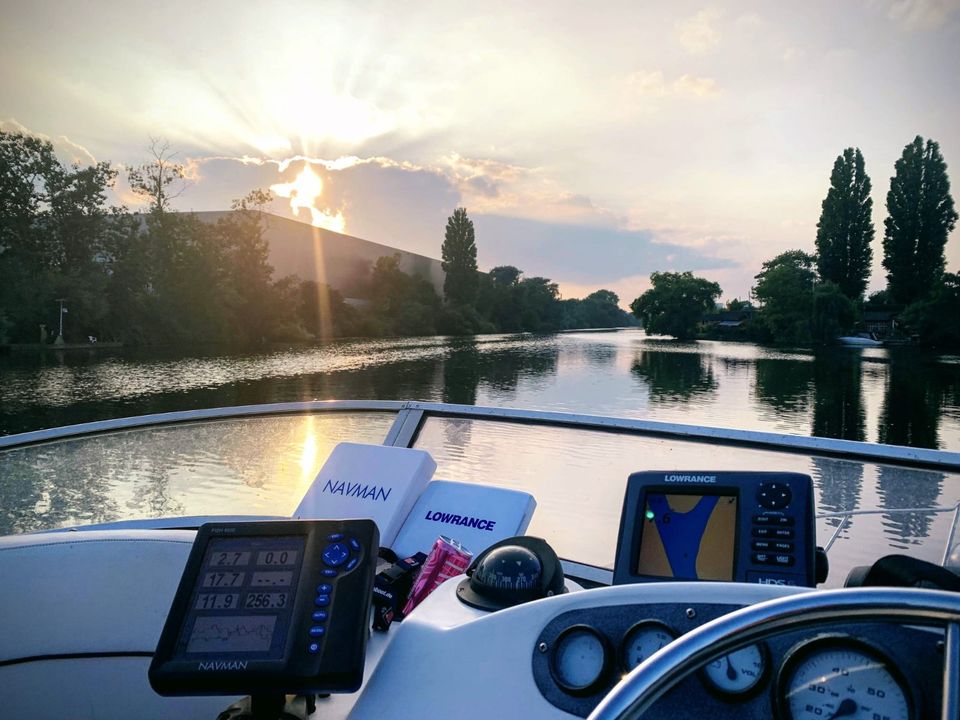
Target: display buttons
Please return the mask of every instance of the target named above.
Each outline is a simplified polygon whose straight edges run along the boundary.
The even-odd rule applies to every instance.
[[[317,622],[321,622],[326,620],[328,616],[327,611],[323,610],[317,610],[312,612],[312,617],[313,621]]]
[[[331,567],[337,567],[346,562],[350,554],[349,547],[344,542],[337,542],[326,547],[322,554],[322,559],[325,564]]]
[[[353,550],[358,552],[361,550],[361,546],[359,542],[354,538],[350,538],[349,543]]]
[[[792,499],[792,492],[787,484],[774,482],[772,483],[762,483],[757,490],[757,502],[763,507],[773,510],[783,509],[789,505]]]
[[[751,555],[751,562],[755,564],[766,565],[771,563],[771,555],[768,553],[755,553]]]
[[[773,556],[772,564],[780,566],[788,567],[794,565],[795,559],[792,555],[782,554],[777,554]]]
[[[319,637],[323,636],[326,630],[324,626],[313,626],[309,629],[309,633],[311,637]]]
[[[774,516],[773,524],[781,526],[792,526],[796,523],[794,517],[790,516]]]
[[[753,528],[752,533],[753,537],[758,538],[767,538],[773,536],[773,528],[763,527]]]
[[[317,654],[320,649],[320,644],[316,642],[311,642],[308,646],[308,652],[312,654]]]
[[[774,544],[770,541],[766,540],[754,540],[751,544],[751,548],[756,551],[767,551],[773,549]]]
[[[327,539],[331,542],[335,542],[343,539],[344,535],[341,533],[333,533],[328,535]]]
[[[353,558],[347,563],[346,568],[347,571],[351,570],[355,568],[359,562],[359,558]]]
[[[332,592],[333,586],[327,583],[322,583],[317,586],[316,591],[319,594],[328,594]]]
[[[762,514],[760,515],[754,515],[752,519],[754,524],[759,525],[768,525],[772,523],[772,519],[774,516]]]
[[[325,568],[321,570],[321,574],[325,577],[336,577],[338,573],[336,569]]]
[[[794,532],[792,529],[784,528],[774,528],[771,533],[772,537],[780,539],[794,539]]]
[[[774,542],[772,549],[778,552],[793,552],[794,548],[794,544],[789,542]]]
[[[318,607],[326,607],[330,605],[330,596],[322,594],[316,596],[315,601],[315,605]]]

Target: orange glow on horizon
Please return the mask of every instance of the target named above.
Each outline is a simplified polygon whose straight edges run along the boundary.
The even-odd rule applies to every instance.
[[[342,212],[338,210],[335,214],[317,207],[316,202],[323,192],[323,181],[312,169],[305,161],[303,169],[292,182],[272,184],[269,188],[279,196],[290,199],[290,206],[295,215],[299,216],[302,208],[309,211],[311,218],[311,224],[315,227],[323,228],[342,233],[346,228],[346,223]]]

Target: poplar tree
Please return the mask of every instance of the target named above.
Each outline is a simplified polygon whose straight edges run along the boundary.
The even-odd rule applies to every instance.
[[[908,304],[922,298],[932,290],[942,275],[945,267],[944,248],[949,234],[954,228],[958,218],[951,195],[946,165],[937,142],[917,136],[914,141],[906,146],[901,157],[895,164],[895,171],[887,197],[888,216],[885,221],[884,250],[883,264],[887,272],[888,286],[892,296],[899,303]]]
[[[874,235],[870,178],[865,172],[863,156],[859,148],[847,148],[836,158],[831,175],[831,186],[823,202],[816,240],[818,272],[822,280],[835,283],[848,298],[856,301],[862,297],[868,282],[872,257],[871,245]]]
[[[447,222],[442,250],[442,266],[445,273],[444,288],[444,297],[449,304],[458,306],[473,305],[476,300],[479,281],[477,270],[475,236],[473,222],[469,219],[465,208],[457,208]]]

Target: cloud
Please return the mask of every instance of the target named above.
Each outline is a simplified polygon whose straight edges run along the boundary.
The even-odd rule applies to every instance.
[[[642,70],[628,75],[625,82],[628,87],[639,96],[656,97],[711,97],[719,95],[721,91],[719,85],[713,78],[705,77],[699,77],[688,74],[683,74],[670,81],[666,79],[663,72],[659,70],[648,71]]]
[[[14,133],[19,133],[36,137],[49,142],[53,145],[54,151],[60,161],[68,165],[76,164],[83,165],[95,164],[96,160],[93,154],[81,145],[73,141],[64,135],[50,137],[44,134],[32,131],[13,118],[0,121],[0,131]]]
[[[722,15],[717,9],[707,8],[701,10],[694,15],[678,22],[675,27],[675,36],[680,43],[687,52],[697,55],[706,53],[718,45],[721,36],[715,25]]]
[[[960,0],[873,0],[872,4],[876,5],[882,8],[889,19],[911,30],[933,30],[943,27],[952,20],[960,19]]]

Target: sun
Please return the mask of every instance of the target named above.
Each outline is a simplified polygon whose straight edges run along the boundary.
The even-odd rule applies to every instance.
[[[310,213],[312,226],[318,227],[342,233],[346,228],[346,223],[342,212],[338,210],[335,214],[317,207],[316,201],[322,196],[324,186],[321,178],[314,172],[309,163],[305,162],[303,168],[293,181],[288,183],[279,183],[271,185],[270,189],[279,196],[290,199],[290,206],[294,214],[299,216],[302,209],[306,209]]]

